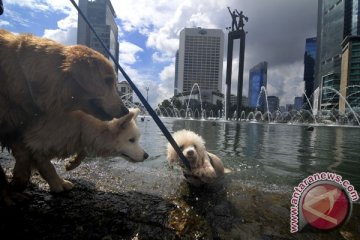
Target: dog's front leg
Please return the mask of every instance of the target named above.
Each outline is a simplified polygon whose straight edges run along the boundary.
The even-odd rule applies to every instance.
[[[28,185],[31,174],[31,168],[32,156],[30,151],[28,150],[23,142],[19,141],[11,146],[12,153],[16,161],[15,164],[13,171],[13,177],[11,183],[11,187],[16,191],[23,191],[27,186]]]
[[[62,179],[57,173],[55,168],[52,164],[50,160],[38,157],[36,157],[35,165],[38,170],[40,174],[48,183],[50,187],[50,191],[60,193],[58,192],[68,191],[72,189],[73,188],[73,184],[69,181]]]
[[[21,193],[12,191],[12,189],[10,189],[10,185],[8,184],[6,176],[4,171],[2,167],[0,165],[0,201],[3,201],[7,207],[8,206],[15,205],[16,203],[23,202],[27,201],[31,199],[31,195],[26,193]]]

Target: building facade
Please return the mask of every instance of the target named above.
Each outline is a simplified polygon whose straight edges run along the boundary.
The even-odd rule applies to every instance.
[[[347,108],[348,110],[350,105],[351,108],[360,108],[360,36],[347,36],[343,42],[342,47],[343,45],[342,60],[341,72],[340,91],[341,95],[346,98],[339,98],[339,111],[344,114]]]
[[[344,43],[342,44],[347,37],[354,36],[358,36],[360,32],[359,19],[359,0],[318,0],[318,15],[317,38],[317,55],[315,71],[316,76],[315,81],[314,91],[319,93],[319,99],[314,99],[314,106],[321,109],[328,109],[339,108],[339,103],[341,98],[337,93],[340,89],[342,73],[342,66],[348,65],[350,63],[343,63],[342,59]],[[319,101],[317,105],[315,105],[315,101]]]
[[[79,0],[79,7],[87,18],[95,30],[97,34],[109,50],[118,63],[119,55],[118,30],[115,20],[116,15],[110,0]],[[78,18],[77,41],[78,45],[79,44],[85,45],[101,53],[111,61],[117,74],[118,70],[116,65],[109,56],[100,43],[81,16],[79,14]]]
[[[268,106],[269,110],[267,110],[271,113],[273,113],[279,110],[279,106],[280,102],[279,98],[276,96],[268,96],[267,98],[268,102]]]
[[[175,89],[179,92],[190,92],[195,83],[199,85],[203,101],[209,101],[213,91],[222,93],[222,79],[224,43],[224,32],[220,29],[187,28],[185,28],[180,33],[180,41],[178,55],[178,60],[175,79]]]
[[[178,94],[179,92],[178,87],[179,69],[179,50],[176,51],[175,62],[175,70],[174,87],[174,96]]]
[[[303,101],[303,97],[295,97],[294,100],[294,110],[299,111],[303,108],[304,103]]]
[[[262,87],[267,87],[267,72],[268,64],[266,61],[262,62],[261,62],[250,69],[249,74],[249,79],[248,100],[248,106],[252,108],[260,108],[264,106],[265,100],[265,94],[262,95],[264,96],[260,96],[261,88]]]
[[[305,45],[304,64],[304,92],[305,96],[303,98],[304,108],[309,110],[312,108],[314,88],[315,71],[316,49],[316,38],[314,37],[312,38],[307,38],[306,41]]]
[[[133,91],[131,87],[127,81],[122,81],[117,83],[117,89],[124,102],[130,101],[128,102],[133,102]]]

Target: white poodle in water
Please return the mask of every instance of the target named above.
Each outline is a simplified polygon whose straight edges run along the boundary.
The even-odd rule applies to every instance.
[[[213,154],[206,151],[205,142],[202,137],[195,133],[191,131],[187,130],[181,130],[174,133],[173,136],[174,139],[189,162],[192,170],[185,169],[187,168],[182,164],[180,159],[173,147],[168,142],[167,153],[167,158],[171,166],[176,163],[182,166],[185,178],[191,184],[197,186],[212,182],[222,176],[225,172],[229,172],[230,170],[224,168],[224,166],[220,158]]]

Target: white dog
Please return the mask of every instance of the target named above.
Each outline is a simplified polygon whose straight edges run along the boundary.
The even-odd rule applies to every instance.
[[[41,175],[48,183],[52,192],[61,192],[70,190],[74,187],[71,182],[60,177],[50,160],[54,158],[63,159],[76,154],[74,159],[70,160],[67,164],[67,170],[73,169],[80,164],[87,154],[91,154],[104,157],[111,156],[121,156],[127,160],[134,162],[141,162],[148,158],[148,155],[139,143],[140,133],[136,123],[136,118],[139,113],[140,109],[129,109],[129,113],[121,118],[115,118],[110,121],[102,121],[92,116],[81,111],[75,111],[58,116],[52,119],[39,117],[39,119],[24,132],[24,140],[26,147],[32,151],[34,159],[29,159],[30,162],[21,161],[16,161],[14,169],[14,185],[22,187],[27,184],[31,175],[31,166],[35,167]]]
[[[180,164],[183,168],[184,175],[187,181],[191,184],[197,186],[212,182],[221,177],[224,173],[230,171],[227,169],[225,169],[223,164],[219,157],[211,153],[207,152],[205,146],[205,142],[202,137],[195,133],[191,131],[187,130],[181,130],[173,133],[173,138],[180,148],[184,155],[188,160],[190,164],[191,170],[186,169],[181,163],[179,158],[176,152],[169,142],[168,144],[167,151],[167,158],[171,166],[175,163]]]

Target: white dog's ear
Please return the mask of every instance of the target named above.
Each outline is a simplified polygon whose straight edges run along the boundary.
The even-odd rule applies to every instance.
[[[130,112],[134,113],[134,115],[133,119],[136,119],[140,112],[140,109],[138,108],[130,108],[129,111]]]
[[[134,113],[130,111],[128,114],[118,119],[113,120],[115,121],[114,123],[116,128],[118,129],[122,129],[126,128],[131,121],[131,119],[132,121],[135,115]]]
[[[169,164],[172,165],[177,161],[178,157],[177,153],[176,152],[173,147],[172,147],[170,143],[168,143],[167,148],[167,159]]]

